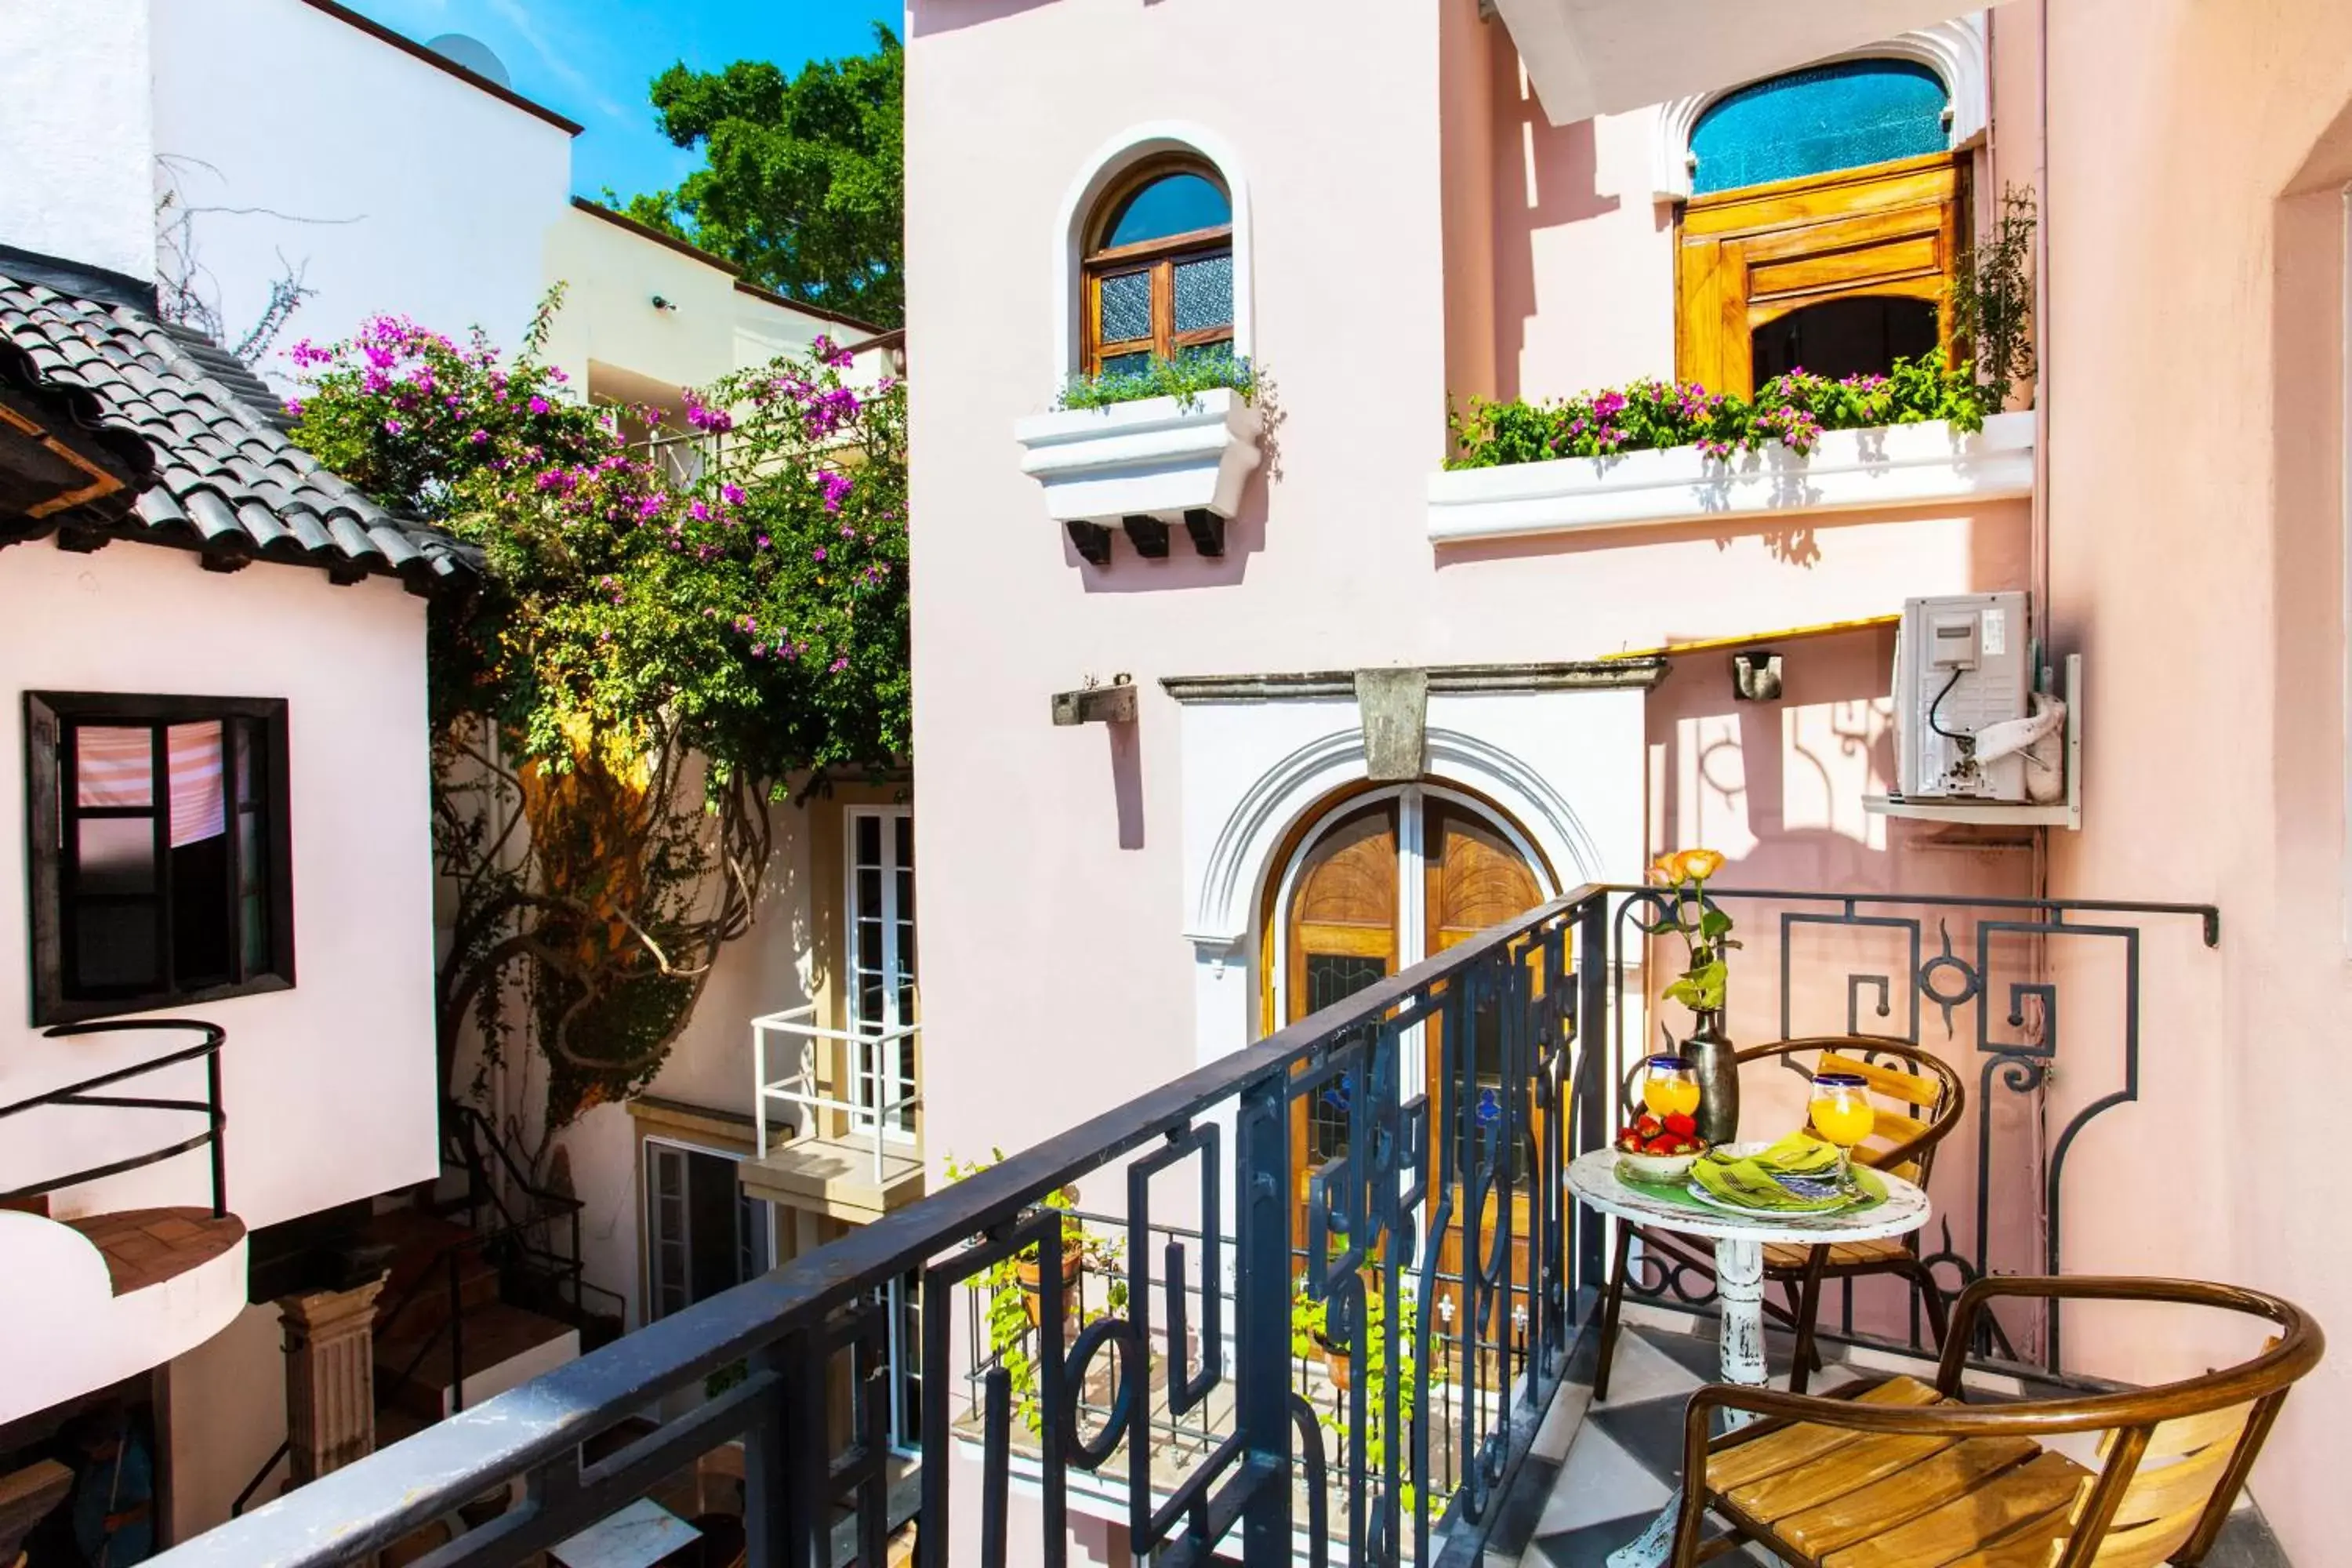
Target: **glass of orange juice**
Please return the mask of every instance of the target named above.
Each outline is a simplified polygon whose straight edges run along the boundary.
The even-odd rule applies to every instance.
[[[1851,1170],[1852,1150],[1869,1137],[1874,1127],[1874,1110],[1868,1098],[1866,1081],[1860,1075],[1833,1072],[1818,1074],[1813,1078],[1809,1108],[1812,1130],[1819,1136],[1838,1148],[1841,1157],[1841,1182],[1850,1188],[1853,1184]]]
[[[1695,1115],[1702,1097],[1695,1068],[1689,1058],[1674,1055],[1655,1055],[1645,1059],[1642,1080],[1643,1102],[1650,1113],[1662,1119],[1670,1115]]]

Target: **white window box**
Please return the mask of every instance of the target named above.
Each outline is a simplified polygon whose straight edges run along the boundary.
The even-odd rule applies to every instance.
[[[1172,396],[1143,399],[1097,409],[1060,410],[1019,420],[1014,434],[1024,449],[1023,471],[1037,479],[1045,489],[1049,514],[1055,521],[1103,527],[1132,518],[1154,519],[1161,525],[1187,521],[1187,512],[1228,519],[1238,507],[1244,484],[1260,460],[1261,412],[1228,388],[1202,391],[1187,403]]]
[[[1439,472],[1429,482],[1429,536],[1437,543],[1600,529],[1667,524],[1751,515],[1826,513],[2030,497],[2034,482],[2035,415],[2019,412],[1993,416],[1979,434],[1964,436],[1942,421],[1825,433],[1810,456],[1801,457],[1775,444],[1726,461],[1706,457],[1693,447]]]

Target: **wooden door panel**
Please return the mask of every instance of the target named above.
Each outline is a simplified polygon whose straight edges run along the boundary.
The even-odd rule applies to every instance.
[[[1805,255],[1786,261],[1759,264],[1751,260],[1748,276],[1748,299],[1751,305],[1767,300],[1786,300],[1792,304],[1805,302],[1790,297],[1829,292],[1889,292],[1885,285],[1913,279],[1939,277],[1945,265],[1939,237],[1933,233]]]
[[[1692,200],[1682,209],[1677,239],[1677,375],[1717,391],[1747,396],[1756,391],[1751,332],[1758,326],[1802,305],[1844,296],[1877,293],[1940,300],[1960,239],[1967,185],[1958,159],[1941,154]],[[1949,350],[1948,321],[1942,336]]]
[[[1926,157],[1781,182],[1695,198],[1685,204],[1684,234],[1690,238],[1747,235],[1891,209],[1944,205],[1957,194],[1959,174],[1958,158],[1951,154],[1930,154]]]

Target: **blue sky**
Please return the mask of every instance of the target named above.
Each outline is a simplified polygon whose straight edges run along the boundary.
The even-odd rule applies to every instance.
[[[514,89],[584,126],[573,147],[573,189],[593,198],[607,184],[622,197],[672,185],[699,163],[696,153],[673,147],[659,132],[645,89],[655,74],[679,59],[695,68],[715,69],[739,58],[765,58],[792,70],[806,60],[866,51],[877,19],[903,33],[902,0],[343,0],[353,9],[422,43],[451,31],[468,35],[488,45],[506,64]]]

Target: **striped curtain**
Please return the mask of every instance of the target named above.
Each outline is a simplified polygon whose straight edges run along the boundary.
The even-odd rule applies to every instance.
[[[226,833],[224,724],[218,720],[169,726],[167,735],[169,775],[167,797],[171,819],[171,846],[180,848]],[[77,733],[77,796],[81,808],[151,808],[154,805],[152,769],[153,730],[148,727],[80,726]]]

